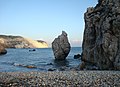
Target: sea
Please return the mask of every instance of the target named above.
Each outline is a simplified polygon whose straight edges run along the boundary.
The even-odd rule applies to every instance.
[[[22,49],[18,48],[20,49],[15,49],[13,48],[7,49],[7,54],[3,55],[0,56],[0,72],[21,72],[38,71],[45,71],[54,70],[58,71],[63,70],[60,68],[71,68],[76,67],[81,63],[80,59],[74,59],[74,55],[79,54],[81,54],[81,47],[72,47],[70,52],[66,59],[67,60],[61,61],[55,60],[54,55],[52,49],[53,48],[38,48],[33,51],[30,51],[34,49]]]

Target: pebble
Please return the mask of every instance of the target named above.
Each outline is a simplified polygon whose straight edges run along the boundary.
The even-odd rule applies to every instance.
[[[0,72],[0,87],[20,87],[18,86],[23,87],[119,87],[120,85],[120,71],[54,71],[50,72],[50,71],[48,72]]]

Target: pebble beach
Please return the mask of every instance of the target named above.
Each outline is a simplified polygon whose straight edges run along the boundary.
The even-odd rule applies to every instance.
[[[0,87],[120,87],[120,71],[56,71],[52,72],[48,71],[50,72],[0,72]]]

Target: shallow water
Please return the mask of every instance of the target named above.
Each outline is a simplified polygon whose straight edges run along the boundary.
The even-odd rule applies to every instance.
[[[36,51],[28,51],[32,49],[7,49],[7,52],[9,52],[5,55],[0,56],[0,72],[13,72],[20,71],[24,72],[29,71],[48,71],[48,69],[55,69],[59,70],[62,67],[67,67],[69,68],[74,67],[80,64],[80,60],[76,59],[74,59],[74,55],[79,53],[80,55],[81,51],[81,48],[79,47],[72,47],[70,52],[68,56],[65,61],[56,61],[55,59],[51,48],[44,48],[36,49]],[[34,66],[34,68],[29,68],[26,66]]]

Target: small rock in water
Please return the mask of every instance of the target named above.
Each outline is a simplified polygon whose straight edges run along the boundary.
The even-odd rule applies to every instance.
[[[47,70],[50,71],[55,71],[57,69],[52,68],[54,69],[51,68]]]
[[[4,45],[3,47],[0,43],[0,55],[6,54],[7,52],[7,51],[4,47]]]
[[[35,49],[31,49],[28,51],[37,51]]]
[[[36,66],[32,65],[25,65],[23,64],[13,63],[14,66],[17,66],[29,68],[38,68]]]
[[[2,54],[6,54],[8,52],[5,50],[0,53],[2,56]]]
[[[38,68],[36,66],[30,65],[25,66],[28,68]]]
[[[79,54],[75,55],[74,54],[74,59],[77,59],[81,57],[81,55]]]
[[[53,63],[49,63],[46,65],[53,65]]]

